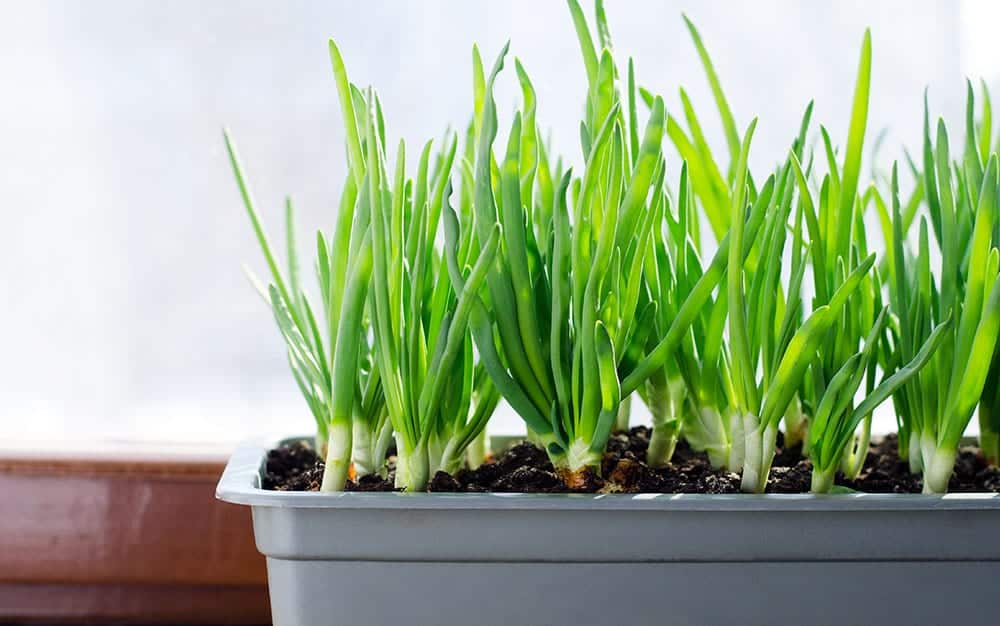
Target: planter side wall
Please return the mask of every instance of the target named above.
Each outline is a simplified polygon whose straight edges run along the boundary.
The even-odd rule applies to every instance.
[[[848,510],[832,513],[828,511],[759,511],[631,510],[626,499],[618,510],[395,509],[309,509],[254,507],[254,520],[258,549],[268,557],[310,559],[423,561],[555,561],[568,562],[860,560],[1000,560],[1000,542],[994,541],[1000,517],[997,510],[926,510],[910,511]]]
[[[996,563],[956,562],[617,563],[490,563],[330,561],[291,561],[268,559],[274,623],[285,626],[313,626],[324,623],[368,624],[399,623],[444,626],[530,624],[537,625],[627,624],[631,626],[730,624],[772,626],[777,623],[841,626],[848,624],[996,624],[994,603],[983,601],[995,595],[995,582],[1000,569]]]

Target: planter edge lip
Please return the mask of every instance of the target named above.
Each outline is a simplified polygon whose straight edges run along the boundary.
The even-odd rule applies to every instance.
[[[396,510],[419,509],[442,510],[497,510],[594,511],[599,510],[624,512],[641,511],[770,511],[809,512],[970,510],[981,511],[1000,510],[1000,493],[952,493],[940,495],[855,493],[822,495],[799,494],[563,494],[491,493],[384,493],[340,492],[332,493],[268,491],[259,488],[261,465],[268,451],[285,442],[308,439],[304,437],[289,437],[277,442],[255,439],[244,442],[237,447],[226,466],[216,488],[216,498],[225,502],[255,507],[307,509],[375,509]]]

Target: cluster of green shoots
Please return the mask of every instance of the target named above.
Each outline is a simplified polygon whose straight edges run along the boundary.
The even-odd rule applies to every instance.
[[[741,134],[701,36],[684,18],[711,88],[728,149],[723,162],[714,156],[692,101],[682,87],[678,113],[668,112],[663,98],[638,85],[633,59],[617,64],[602,1],[595,2],[596,39],[577,0],[568,1],[587,81],[578,153],[564,160],[543,139],[534,86],[520,60],[513,63],[521,97],[502,133],[493,87],[502,77],[509,49],[505,45],[487,74],[477,48],[473,48],[473,107],[466,131],[424,145],[412,170],[402,140],[394,147],[392,168],[383,109],[375,90],[351,84],[339,49],[330,41],[330,54],[345,130],[348,168],[333,232],[316,235],[319,307],[301,286],[291,202],[286,207],[287,262],[279,264],[263,229],[231,140],[225,139],[238,185],[271,276],[266,288],[253,276],[281,331],[294,378],[317,424],[316,446],[326,459],[323,490],[341,490],[352,475],[386,474],[389,447],[395,442],[395,485],[411,491],[424,490],[435,473],[479,465],[487,458],[485,427],[502,397],[524,421],[529,439],[543,449],[571,489],[598,473],[611,433],[627,429],[633,393],[648,406],[653,425],[647,460],[652,467],[668,465],[680,438],[706,455],[714,466],[741,474],[744,492],[764,492],[781,430],[787,447],[799,445],[813,466],[812,492],[831,492],[837,474],[856,479],[864,466],[875,408],[890,401],[897,417],[901,454],[931,493],[947,490],[959,444],[978,405],[983,454],[994,464],[1000,461],[1000,251],[1000,165],[992,148],[991,107],[986,89],[979,118],[969,86],[964,150],[954,159],[943,120],[932,135],[926,102],[922,161],[907,160],[915,189],[901,202],[897,165],[862,180],[873,52],[868,32],[862,44],[846,142],[840,150],[825,127],[813,133],[811,101],[783,156],[767,172],[751,172],[750,154],[756,119]],[[881,223],[885,251],[872,251],[865,220]],[[932,243],[940,253],[940,267],[931,268]],[[915,248],[906,238],[916,223]]]

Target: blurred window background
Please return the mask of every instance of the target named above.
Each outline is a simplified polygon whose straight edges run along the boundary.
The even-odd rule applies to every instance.
[[[478,43],[488,66],[507,37],[536,84],[541,126],[550,129],[554,150],[579,162],[578,118],[564,113],[582,111],[586,77],[565,3],[523,0],[499,3],[457,0],[340,2],[50,1],[3,4],[0,115],[0,439],[235,440],[254,434],[310,432],[314,423],[287,370],[283,344],[269,312],[242,274],[244,262],[262,276],[265,269],[225,157],[221,128],[231,128],[273,243],[280,245],[284,195],[290,193],[298,209],[303,265],[311,258],[314,230],[332,228],[345,162],[340,114],[326,48],[328,36],[338,40],[353,81],[379,89],[391,135],[414,144],[466,125],[472,108],[471,46]],[[957,121],[964,105],[964,76],[996,85],[1000,72],[995,27],[1000,11],[992,1],[768,2],[609,2],[607,9],[619,59],[634,55],[640,84],[666,96],[668,108],[677,110],[679,85],[688,91],[715,146],[724,145],[713,101],[680,14],[685,11],[702,32],[742,131],[754,114],[760,118],[751,161],[764,169],[784,156],[809,98],[816,100],[814,118],[843,143],[862,33],[872,27],[874,60],[868,144],[884,129],[883,155],[902,156],[902,146],[919,147],[923,90],[928,87],[932,113]],[[510,63],[498,89],[500,111],[509,114],[520,97]],[[494,431],[515,432],[521,422],[505,407],[493,422]],[[676,179],[680,164],[671,152],[668,177]]]

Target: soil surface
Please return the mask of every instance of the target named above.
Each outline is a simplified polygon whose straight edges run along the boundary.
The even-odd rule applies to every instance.
[[[432,492],[609,493],[688,493],[721,494],[739,492],[740,478],[737,474],[711,468],[706,454],[694,451],[681,439],[669,466],[654,469],[645,463],[650,430],[642,426],[612,436],[602,463],[601,476],[590,474],[579,477],[570,489],[549,461],[544,451],[528,442],[518,443],[492,461],[474,470],[464,469],[453,475],[438,471],[427,488]],[[857,480],[851,481],[838,473],[835,483],[842,487],[870,493],[920,493],[922,486],[920,478],[909,473],[908,464],[899,458],[897,436],[890,435],[871,442],[864,467]],[[269,490],[314,491],[319,489],[324,467],[322,459],[308,446],[297,443],[272,450],[268,454],[262,487]],[[800,447],[784,448],[781,434],[767,485],[767,493],[801,493],[809,491],[812,468],[809,460],[802,458]],[[988,467],[977,448],[961,448],[949,487],[950,492],[1000,492],[1000,469]],[[366,476],[348,482],[347,491],[394,491],[394,457],[389,457],[387,477]]]

